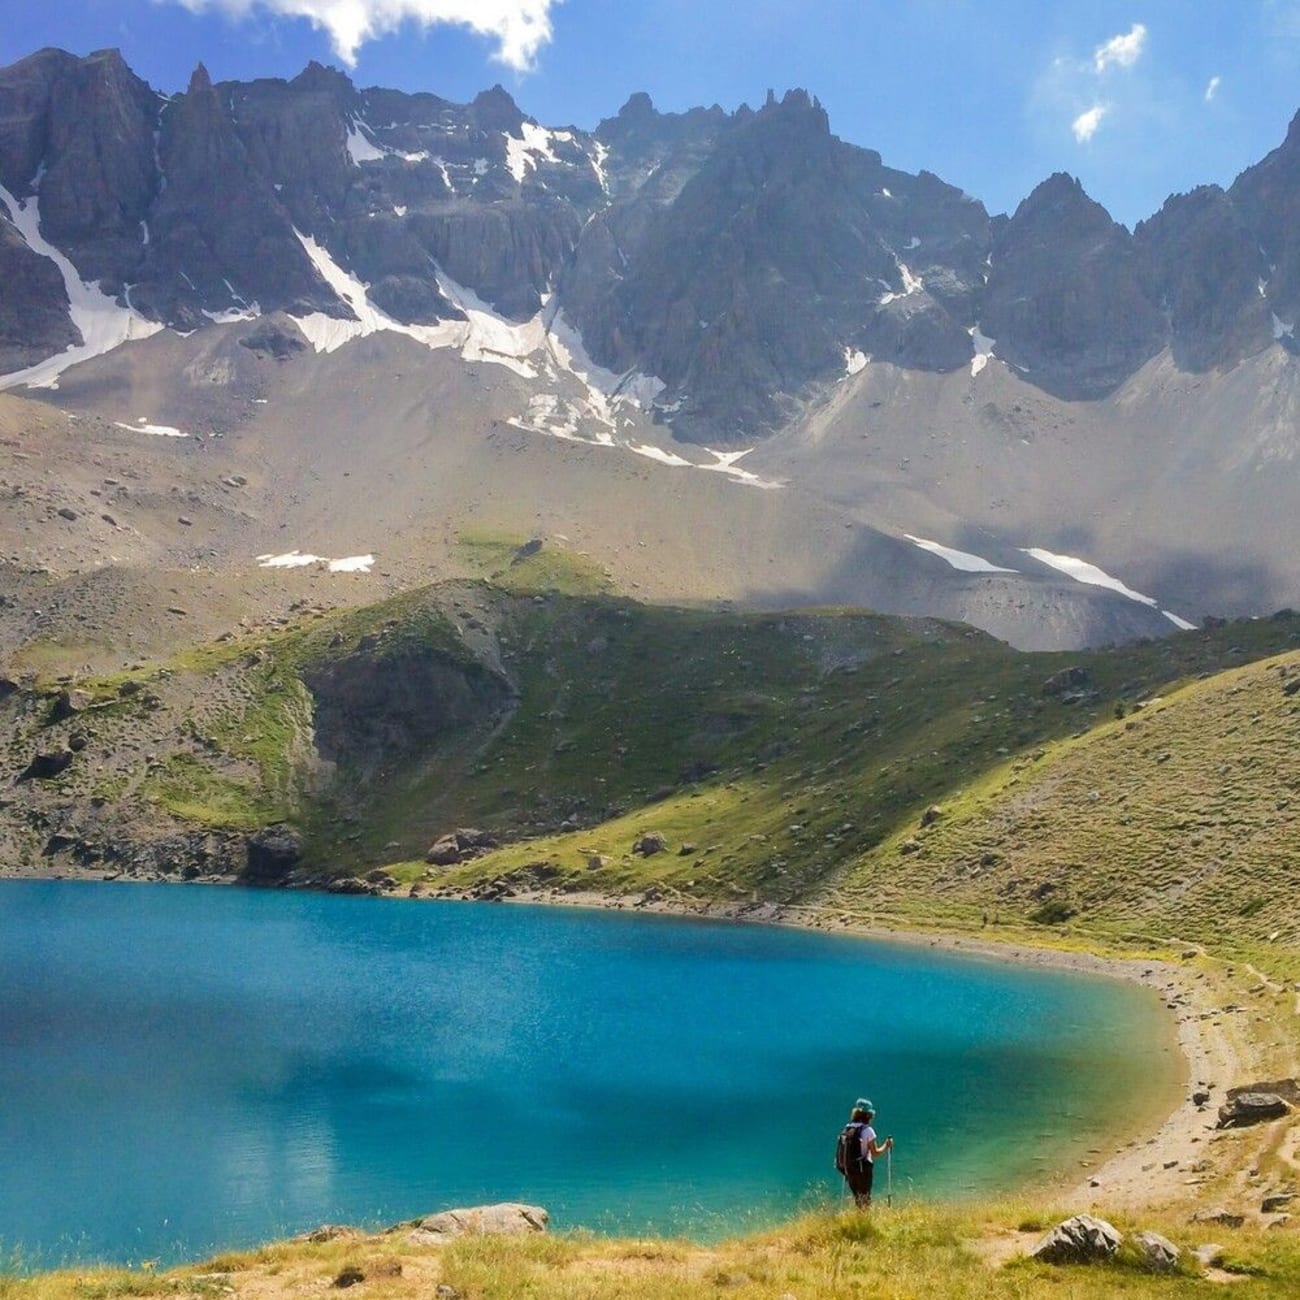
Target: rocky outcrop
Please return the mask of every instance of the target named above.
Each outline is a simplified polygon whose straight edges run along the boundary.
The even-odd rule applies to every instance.
[[[980,330],[996,341],[997,355],[1023,371],[1030,382],[1064,398],[1096,398],[1108,394],[1165,345],[1167,326],[1131,236],[1085,193],[1078,181],[1059,172],[1038,186],[994,237],[988,284],[981,311]]]
[[[1169,319],[1170,343],[1176,363],[1185,370],[1202,371],[1235,362],[1272,344],[1274,334],[1268,302],[1258,288],[1269,274],[1258,242],[1227,195],[1217,186],[1206,186],[1185,195],[1172,196],[1155,216],[1135,227],[1135,244],[1150,267],[1150,274]]]
[[[284,884],[301,862],[303,845],[301,837],[294,829],[282,824],[277,824],[263,829],[248,837],[246,844],[246,861],[240,878],[245,883],[262,886]]]
[[[0,219],[0,302],[0,374],[20,370],[83,341],[70,316],[68,299],[62,275],[52,261],[33,252],[15,228],[6,220]],[[5,211],[0,202],[0,215]]]
[[[270,179],[257,170],[237,132],[223,96],[215,89],[203,65],[198,65],[185,95],[172,102],[162,117],[159,151],[167,183],[151,213],[151,235],[143,284],[133,298],[141,308],[175,325],[202,325],[201,309],[230,309],[256,301],[263,309],[353,315],[317,274],[294,231],[293,224]]]
[[[1284,1117],[1290,1113],[1291,1105],[1276,1092],[1248,1091],[1235,1092],[1219,1109],[1216,1127],[1220,1129],[1243,1127]]]
[[[477,661],[454,657],[431,646],[406,643],[390,646],[377,642],[308,667],[302,676],[313,696],[315,741],[320,756],[359,777],[415,754],[427,754],[457,734],[491,723],[514,697],[506,681]]]

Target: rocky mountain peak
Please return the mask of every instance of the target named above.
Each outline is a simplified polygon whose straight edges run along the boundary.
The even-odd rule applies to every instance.
[[[354,85],[348,76],[338,69],[323,65],[312,59],[300,73],[288,83],[295,90],[312,93],[323,93],[336,98],[341,102],[351,101],[356,94]]]
[[[499,83],[489,89],[479,93],[472,102],[471,107],[477,123],[484,129],[505,132],[517,138],[523,138],[522,127],[526,119],[512,97]]]
[[[982,310],[981,331],[998,342],[998,355],[1024,371],[1036,383],[1063,398],[1096,398],[1108,393],[1165,344],[1166,326],[1163,312],[1149,290],[1141,259],[1128,231],[1087,195],[1078,179],[1059,172],[1041,183],[997,230],[992,247],[992,267]]]
[[[210,75],[204,64],[200,61],[196,66],[187,87],[187,95],[194,96],[203,94],[212,91],[213,85]]]

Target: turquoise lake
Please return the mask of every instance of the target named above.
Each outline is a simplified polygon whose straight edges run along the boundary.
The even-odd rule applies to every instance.
[[[0,1269],[80,1261],[196,1258],[332,1222],[381,1225],[455,1205],[522,1199],[549,1208],[554,1226],[712,1236],[766,1223],[841,1193],[832,1165],[835,1137],[856,1095],[876,1101],[879,1130],[895,1134],[895,1198],[1006,1190],[1093,1145],[1114,1149],[1116,1120],[1177,1077],[1178,1061],[1153,996],[1129,984],[812,933],[570,909],[394,901],[216,888],[1,881],[0,894]]]

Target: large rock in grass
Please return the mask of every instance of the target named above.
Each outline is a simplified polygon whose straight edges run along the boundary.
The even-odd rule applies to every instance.
[[[1136,1245],[1148,1267],[1157,1272],[1166,1272],[1174,1270],[1177,1266],[1180,1258],[1179,1248],[1160,1234],[1149,1230],[1138,1234],[1134,1239]]]
[[[1122,1234],[1107,1221],[1086,1214],[1071,1217],[1052,1229],[1031,1253],[1031,1257],[1050,1264],[1099,1262],[1114,1258],[1123,1242]]]
[[[435,1244],[462,1236],[485,1235],[522,1236],[546,1231],[549,1215],[545,1208],[518,1203],[503,1203],[494,1205],[447,1210],[424,1218],[411,1225],[410,1240],[418,1244]]]

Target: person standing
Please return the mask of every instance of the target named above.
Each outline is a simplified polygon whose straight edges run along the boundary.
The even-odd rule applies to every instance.
[[[837,1153],[837,1165],[846,1180],[858,1207],[867,1208],[871,1205],[875,1157],[893,1149],[893,1137],[888,1135],[883,1143],[879,1142],[873,1124],[875,1113],[873,1103],[860,1097],[854,1104],[849,1121],[842,1132]]]

